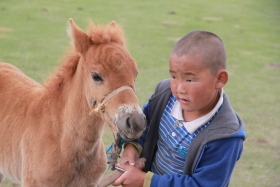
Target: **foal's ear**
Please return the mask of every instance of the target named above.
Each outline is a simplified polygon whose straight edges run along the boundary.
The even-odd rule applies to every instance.
[[[117,27],[117,25],[115,21],[113,21],[110,23],[110,27],[115,28],[113,27]]]
[[[125,39],[124,37],[122,28],[120,26],[119,27],[115,21],[112,21],[109,25],[110,31],[111,29],[114,33],[111,37],[111,41],[113,41],[117,43],[121,44],[125,46]]]
[[[85,51],[86,52],[90,45],[90,39],[87,34],[78,27],[76,25],[73,20],[73,19],[70,18],[69,20],[70,26],[69,30],[69,34],[73,41],[74,46],[77,52],[81,53],[82,55]]]

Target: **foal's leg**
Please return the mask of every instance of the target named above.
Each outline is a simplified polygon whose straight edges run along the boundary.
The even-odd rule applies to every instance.
[[[0,186],[2,181],[4,177],[1,173],[0,173]]]

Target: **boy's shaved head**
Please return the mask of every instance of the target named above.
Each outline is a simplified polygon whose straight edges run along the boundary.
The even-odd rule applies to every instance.
[[[171,50],[171,55],[175,54],[179,57],[183,56],[184,55],[196,58],[201,61],[206,68],[209,68],[212,74],[216,74],[220,69],[226,69],[226,54],[224,45],[221,39],[216,35],[210,32],[204,31],[194,31],[189,33],[179,40],[175,45],[172,51]]]

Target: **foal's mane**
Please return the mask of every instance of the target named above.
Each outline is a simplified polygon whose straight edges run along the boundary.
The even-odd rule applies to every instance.
[[[69,81],[76,71],[81,54],[76,51],[76,49],[72,49],[67,53],[62,62],[62,65],[56,69],[55,73],[52,74],[45,82],[45,88],[51,92],[53,94],[58,92],[63,86],[63,85]],[[116,43],[125,46],[125,40],[122,29],[113,22],[111,24],[105,25],[96,25],[92,22],[90,22],[87,34],[90,40],[91,45],[98,44],[98,45],[103,44]],[[69,28],[70,32],[71,34],[71,28],[70,30]],[[71,39],[74,40],[74,38]]]

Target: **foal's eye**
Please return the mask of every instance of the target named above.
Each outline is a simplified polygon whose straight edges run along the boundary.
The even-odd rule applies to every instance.
[[[100,75],[99,75],[96,73],[95,73],[92,75],[92,79],[96,82],[102,82],[103,80]]]

